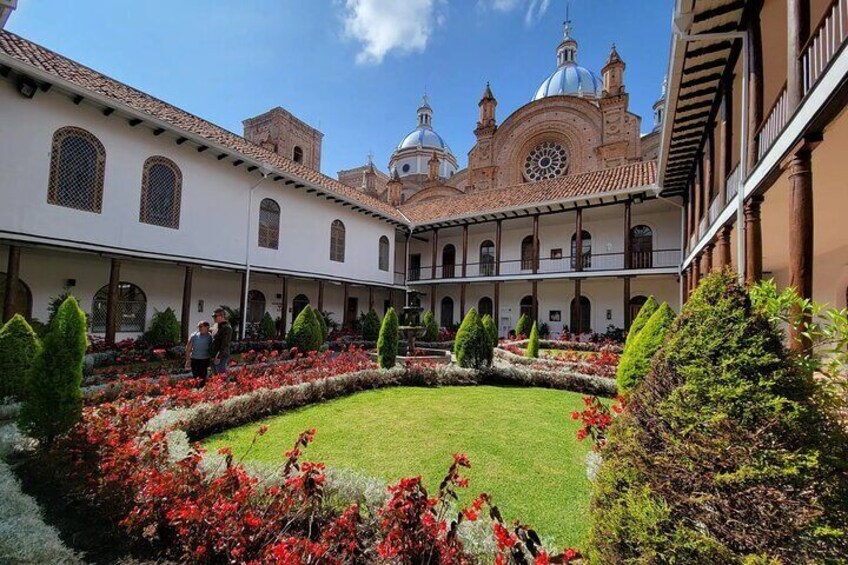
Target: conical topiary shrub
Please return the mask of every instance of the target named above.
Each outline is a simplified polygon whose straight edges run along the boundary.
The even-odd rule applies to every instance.
[[[296,348],[301,353],[306,353],[312,351],[317,351],[323,343],[323,333],[318,319],[318,315],[313,308],[307,306],[299,314],[292,325],[287,338],[287,346]]]
[[[378,339],[381,326],[379,317],[374,309],[370,309],[363,318],[362,325],[362,338],[366,341],[375,341]]]
[[[538,329],[535,323],[533,323],[530,334],[525,354],[527,358],[539,358],[540,341]]]
[[[638,334],[625,348],[620,359],[616,374],[618,389],[620,393],[628,393],[644,378],[650,368],[650,361],[662,345],[675,316],[673,311],[664,301],[654,312]]]
[[[329,326],[327,320],[327,314],[318,310],[319,309],[313,309],[313,313],[316,321],[320,330],[320,342],[319,346],[326,342],[329,336]]]
[[[482,321],[483,327],[489,339],[490,344],[493,349],[498,346],[499,338],[497,326],[495,322],[492,317],[488,313],[482,317]]]
[[[532,329],[533,322],[527,314],[522,314],[519,318],[514,331],[515,331],[516,337],[520,339],[522,335],[525,339],[528,338]]]
[[[383,319],[377,343],[378,357],[378,364],[383,368],[391,368],[395,366],[399,347],[399,319],[393,307],[390,307]],[[408,352],[409,356],[413,352]]]
[[[492,357],[490,337],[486,334],[479,316],[475,308],[471,308],[466,314],[457,332],[454,344],[454,353],[458,365],[467,368],[480,369],[489,365]]]
[[[848,437],[828,407],[818,402],[821,386],[786,354],[782,333],[764,314],[753,309],[747,293],[732,274],[714,274],[705,278],[674,323],[644,382],[633,391],[624,414],[615,419],[608,432],[603,463],[595,482],[591,506],[592,527],[587,549],[591,563],[840,563],[848,553]]]
[[[424,315],[422,319],[422,324],[425,329],[423,337],[423,341],[428,342],[436,342],[439,338],[439,326],[435,319],[433,312],[428,310]]]
[[[26,379],[26,396],[19,415],[19,425],[28,435],[48,444],[61,434],[69,430],[80,418],[82,411],[82,399],[81,386],[84,356],[87,346],[85,315],[73,297],[68,297],[61,305],[35,356]]]
[[[24,398],[26,381],[27,376],[38,348],[39,341],[35,333],[25,319],[16,313],[9,321],[0,328],[0,399],[7,397]]]
[[[657,309],[659,305],[651,294],[642,306],[634,320],[631,323],[625,342],[625,348],[633,341],[650,318]]]

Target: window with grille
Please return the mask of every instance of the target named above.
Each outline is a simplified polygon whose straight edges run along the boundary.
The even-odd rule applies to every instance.
[[[70,126],[61,128],[54,133],[52,144],[48,196],[48,203],[90,212],[101,213],[105,168],[105,149],[101,142],[92,134],[84,129]]]
[[[379,269],[383,271],[389,271],[389,241],[386,236],[382,236],[379,241]]]
[[[266,300],[264,295],[261,291],[255,290],[250,290],[248,293],[248,298],[247,321],[248,324],[257,324],[261,322],[266,310]]]
[[[534,243],[532,235],[528,235],[522,240],[521,247],[521,270],[532,270],[538,258],[534,256]]]
[[[492,276],[495,272],[495,247],[493,241],[487,240],[481,244],[479,257],[480,269],[480,276]]]
[[[181,202],[181,190],[182,178],[180,169],[173,161],[161,156],[155,156],[147,159],[144,164],[143,171],[139,222],[175,229],[179,229]]]
[[[590,233],[582,229],[582,268],[591,268],[592,264],[592,237]],[[571,268],[577,268],[577,234],[573,233],[571,240]]]
[[[334,220],[331,226],[330,260],[340,262],[344,262],[345,258],[345,225],[339,220]]]
[[[273,249],[278,249],[279,241],[280,219],[280,207],[274,200],[266,198],[262,200],[260,204],[258,242],[258,246]]]
[[[126,282],[120,282],[118,286],[117,319],[117,332],[140,333],[145,330],[146,318],[146,297],[143,291],[136,285]],[[93,299],[91,320],[92,332],[97,333],[105,333],[107,321],[108,284],[97,291]]]

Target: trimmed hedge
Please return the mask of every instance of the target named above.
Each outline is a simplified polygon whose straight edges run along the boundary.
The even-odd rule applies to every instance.
[[[39,341],[35,333],[25,319],[16,313],[9,321],[0,328],[0,399],[7,397],[13,397],[21,399],[25,396],[26,379],[38,348]]]
[[[457,332],[454,344],[454,353],[458,366],[465,368],[481,369],[491,364],[493,354],[490,337],[484,328],[478,313],[473,306],[466,314]]]
[[[153,347],[170,347],[180,342],[181,332],[181,326],[173,309],[169,307],[162,311],[155,311],[153,315],[150,327],[143,335],[144,341]]]
[[[633,341],[659,306],[652,294],[646,301],[640,309],[636,317],[632,322],[624,344],[625,348]]]
[[[602,466],[595,483],[591,507],[592,526],[587,550],[591,563],[843,563],[848,551],[848,438],[829,405],[822,402],[822,385],[786,352],[781,331],[763,314],[753,309],[746,290],[731,273],[719,273],[706,276],[678,317],[642,385],[634,389],[625,412],[609,427]]]
[[[362,338],[366,341],[377,341],[381,327],[381,323],[379,317],[374,309],[370,309],[365,315],[362,322]]]
[[[539,358],[540,341],[539,334],[537,327],[535,323],[533,323],[528,342],[525,355],[529,358]]]
[[[519,319],[516,325],[514,330],[517,338],[521,336],[529,337],[532,327],[533,321],[526,314],[522,314]]]
[[[300,313],[294,321],[287,337],[287,341],[291,347],[296,347],[300,353],[304,353],[312,351],[317,351],[324,342],[322,329],[319,320],[320,314],[310,306],[306,306]]]
[[[422,323],[425,329],[423,341],[430,342],[437,342],[439,338],[440,330],[439,326],[432,311],[428,310],[423,316]]]
[[[37,351],[26,380],[26,396],[19,415],[19,426],[30,436],[48,444],[58,436],[71,428],[82,415],[82,395],[81,388],[83,359],[87,345],[85,316],[74,297],[68,297],[62,304]]]
[[[378,364],[383,368],[392,368],[396,363],[399,347],[399,320],[396,312],[393,307],[390,307],[383,319],[377,343],[378,357]]]
[[[664,302],[660,307],[656,309],[638,334],[625,348],[617,368],[616,379],[619,389],[623,393],[628,393],[643,380],[650,368],[651,360],[662,345],[675,317],[673,310]]]

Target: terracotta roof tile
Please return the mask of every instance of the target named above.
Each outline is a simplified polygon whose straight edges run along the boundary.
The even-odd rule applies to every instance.
[[[540,205],[585,197],[594,197],[608,193],[652,185],[656,178],[656,162],[650,161],[635,163],[593,172],[563,176],[555,179],[531,183],[527,183],[468,194],[447,197],[403,205],[399,209],[411,222],[419,225],[489,213],[526,206]]]
[[[329,193],[333,193],[347,200],[351,200],[396,221],[406,222],[395,208],[384,202],[366,195],[331,178],[267,150],[223,128],[58,54],[8,31],[0,30],[0,51],[24,64],[57,77],[85,90],[107,97],[130,108],[224,147],[234,152],[274,167],[279,172],[305,181]]]

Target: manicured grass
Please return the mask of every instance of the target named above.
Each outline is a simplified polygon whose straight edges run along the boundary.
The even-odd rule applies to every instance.
[[[463,499],[464,503],[484,491],[492,495],[507,520],[519,519],[562,546],[582,546],[588,530],[588,505],[591,486],[586,476],[585,457],[590,444],[576,442],[577,423],[569,415],[583,405],[580,394],[549,389],[480,386],[474,387],[417,388],[407,387],[370,391],[312,406],[212,436],[203,443],[211,450],[230,445],[237,459],[245,452],[261,422],[271,426],[267,434],[260,438],[248,458],[265,461],[280,461],[300,430],[317,428],[316,440],[307,450],[307,459],[338,468],[348,468],[393,482],[404,476],[422,475],[430,492],[434,492],[451,462],[453,452],[467,452],[473,467],[465,472],[472,482]]]

